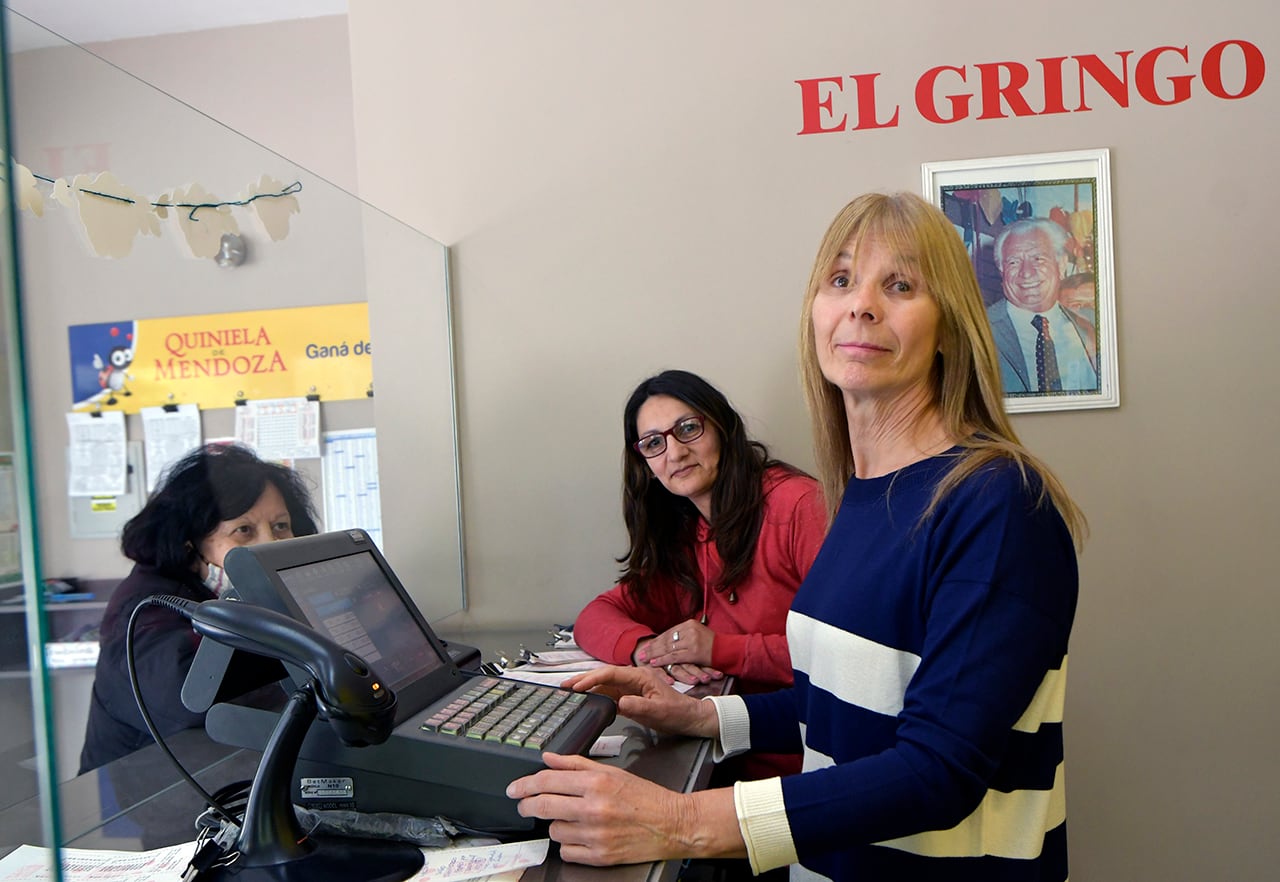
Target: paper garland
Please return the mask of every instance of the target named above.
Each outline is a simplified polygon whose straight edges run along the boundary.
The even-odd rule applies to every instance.
[[[288,236],[291,215],[301,211],[296,195],[301,189],[301,183],[287,185],[266,174],[248,185],[237,201],[221,201],[197,183],[177,188],[154,199],[146,198],[108,172],[52,180],[39,177],[19,163],[12,163],[17,208],[42,218],[47,204],[39,183],[51,184],[51,202],[72,211],[90,251],[98,257],[121,258],[128,256],[138,235],[160,236],[165,220],[175,225],[190,257],[209,258],[217,255],[223,233],[239,234],[240,228],[232,214],[232,207],[245,207],[265,235],[275,242]]]

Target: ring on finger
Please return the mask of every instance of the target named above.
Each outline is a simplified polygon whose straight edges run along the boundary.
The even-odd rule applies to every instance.
[[[678,630],[673,631],[671,640],[673,644],[680,641],[680,635]]]
[[[672,664],[669,664],[665,665],[665,671],[666,671],[668,675],[672,675],[672,669],[673,665]]]

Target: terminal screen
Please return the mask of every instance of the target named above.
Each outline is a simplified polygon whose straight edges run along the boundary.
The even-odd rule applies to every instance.
[[[278,575],[310,625],[342,646],[362,657],[390,689],[397,690],[445,664],[369,551],[278,570]]]

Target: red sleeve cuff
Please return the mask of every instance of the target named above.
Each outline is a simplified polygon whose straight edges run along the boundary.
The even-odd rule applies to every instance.
[[[742,663],[749,635],[717,633],[713,642],[712,649],[711,667],[722,672],[737,675],[741,673]]]
[[[626,629],[621,633],[614,646],[614,659],[604,659],[620,665],[629,665],[633,664],[632,655],[638,642],[649,637],[655,636],[652,630],[642,625]]]

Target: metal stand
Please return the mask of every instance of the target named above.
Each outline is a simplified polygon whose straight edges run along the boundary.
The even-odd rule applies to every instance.
[[[423,851],[410,843],[335,837],[310,837],[301,827],[293,810],[291,794],[294,766],[303,741],[316,715],[315,683],[309,683],[293,693],[268,741],[251,788],[241,830],[235,846],[240,855],[229,866],[212,868],[206,878],[222,882],[400,882],[414,875],[424,865]]]

